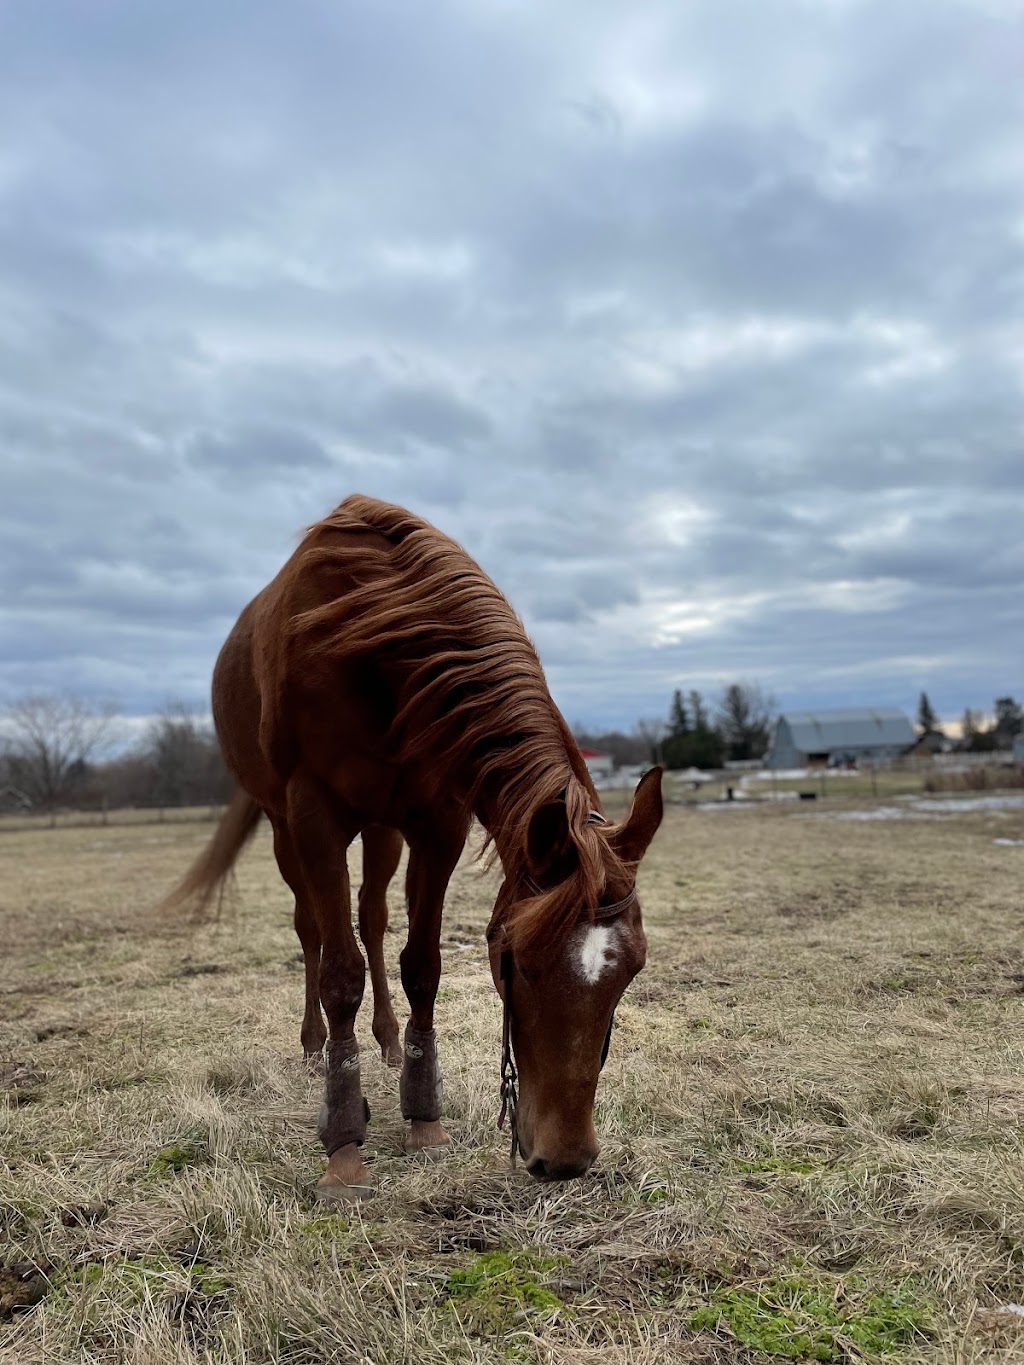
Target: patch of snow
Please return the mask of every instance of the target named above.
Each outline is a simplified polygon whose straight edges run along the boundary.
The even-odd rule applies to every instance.
[[[939,798],[929,799],[915,798],[910,803],[915,810],[927,812],[938,812],[967,813],[975,811],[1024,809],[1024,795],[1004,795],[1000,796],[984,796],[960,798]]]
[[[769,782],[777,780],[787,781],[796,780],[820,780],[823,776],[828,780],[845,777],[853,778],[865,776],[871,769],[843,768],[830,768],[817,767],[809,769],[774,770],[765,769],[747,773],[741,779],[743,783],[752,782]]]
[[[825,812],[831,818],[856,821],[860,822],[871,821],[896,820],[908,818],[908,811],[902,808],[886,806],[866,809],[845,811]]]
[[[720,800],[696,802],[695,808],[701,810],[750,809],[760,804],[760,802],[738,799],[731,801]]]
[[[668,775],[671,779],[688,783],[703,784],[718,780],[710,774],[692,766],[684,770],[671,770]],[[746,780],[744,777],[740,784]]]
[[[992,843],[1002,846],[1024,846],[1024,839],[1002,838],[994,838]]]

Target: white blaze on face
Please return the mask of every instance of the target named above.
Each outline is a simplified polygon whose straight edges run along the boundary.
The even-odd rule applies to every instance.
[[[585,929],[578,943],[578,964],[582,975],[588,983],[595,984],[605,972],[615,965],[616,959],[615,951],[618,928],[615,924],[597,924]]]

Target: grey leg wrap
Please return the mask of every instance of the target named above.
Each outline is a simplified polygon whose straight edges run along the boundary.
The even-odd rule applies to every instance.
[[[418,1031],[408,1024],[405,1031],[404,1054],[400,1085],[400,1095],[403,1118],[408,1120],[435,1121],[440,1119],[442,1110],[442,1076],[437,1058],[436,1035],[434,1029],[424,1032]]]
[[[318,1133],[329,1158],[340,1147],[352,1143],[362,1145],[365,1140],[369,1110],[361,1090],[358,1043],[354,1037],[350,1039],[328,1041],[325,1046],[325,1098],[318,1118]]]

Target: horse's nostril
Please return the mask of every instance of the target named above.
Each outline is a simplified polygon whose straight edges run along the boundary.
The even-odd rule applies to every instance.
[[[586,1174],[591,1163],[587,1161],[575,1161],[555,1166],[550,1164],[547,1169],[546,1178],[552,1181],[563,1181],[582,1177]]]
[[[526,1169],[531,1176],[540,1181],[556,1182],[568,1180],[584,1176],[592,1163],[590,1159],[565,1162],[549,1161],[538,1156],[528,1163]]]

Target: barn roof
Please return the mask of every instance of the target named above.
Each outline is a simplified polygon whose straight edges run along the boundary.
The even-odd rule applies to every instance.
[[[872,746],[908,746],[914,743],[916,736],[909,719],[897,708],[828,710],[809,712],[787,712],[780,718],[788,724],[795,747],[801,752],[810,753],[850,749],[861,749]]]
[[[580,747],[579,751],[584,760],[603,759],[611,757],[607,753],[601,752],[588,747]]]

